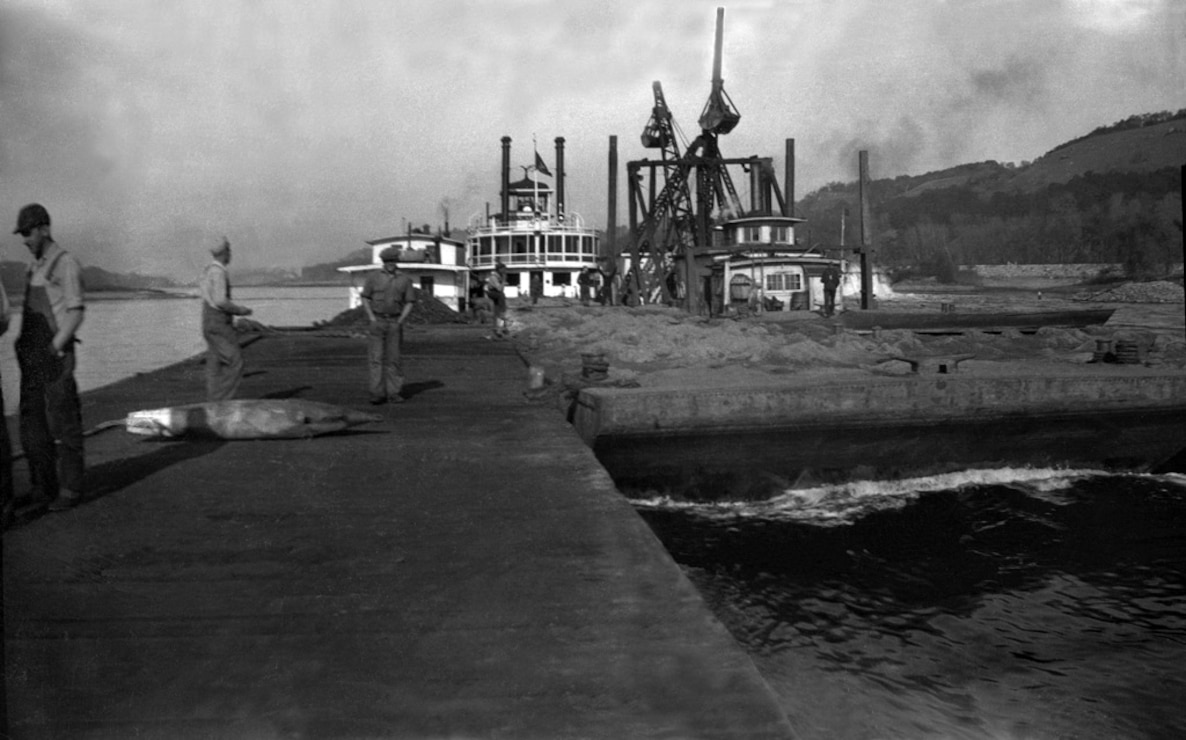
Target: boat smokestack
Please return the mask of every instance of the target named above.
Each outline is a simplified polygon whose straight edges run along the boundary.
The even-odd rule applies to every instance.
[[[795,213],[794,203],[795,199],[795,140],[792,138],[787,138],[785,145],[785,161],[784,165],[785,169],[784,182],[785,186],[784,201],[784,216],[790,217],[794,217]]]
[[[565,184],[564,145],[565,141],[564,137],[555,137],[556,163],[556,204],[557,216],[562,220],[565,215]]]
[[[618,254],[616,241],[617,221],[617,205],[618,195],[617,190],[618,180],[617,176],[618,170],[618,143],[616,135],[610,135],[609,140],[608,167],[608,180],[607,227],[606,231],[607,241],[605,248],[605,254],[616,260]]]
[[[504,223],[509,221],[509,210],[510,206],[509,199],[511,144],[512,140],[510,136],[503,136],[501,140],[502,146],[501,187],[501,210],[500,217]]]

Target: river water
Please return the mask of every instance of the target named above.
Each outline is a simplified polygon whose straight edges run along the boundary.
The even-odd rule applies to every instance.
[[[759,503],[686,503],[632,493],[634,504],[768,680],[802,738],[1039,739],[1186,738],[1186,477],[1117,475],[1088,471],[1016,469],[970,471],[941,477],[794,491]]]
[[[187,297],[135,298],[109,298],[99,294],[88,299],[84,324],[80,330],[76,376],[81,390],[91,390],[143,371],[154,369],[192,357],[206,348],[200,332],[200,304],[195,289]],[[234,301],[253,309],[252,319],[269,326],[305,326],[332,318],[348,307],[348,288],[341,287],[235,287]],[[13,414],[17,407],[19,377],[12,345],[19,331],[20,317],[18,312],[8,332],[0,338],[0,364],[6,413]]]
[[[802,739],[1026,739],[1186,738],[1186,477],[1115,475],[1087,470],[1004,469],[971,471],[936,477],[797,490],[764,501],[692,503],[654,496],[645,491],[624,491],[766,678]],[[81,336],[78,377],[84,391],[189,357],[204,349],[198,326],[199,303],[191,299],[91,300]],[[235,299],[255,309],[254,319],[272,326],[306,325],[331,318],[346,308],[345,288],[237,288]],[[0,361],[7,411],[15,412],[17,373],[11,347],[16,328],[0,339]]]

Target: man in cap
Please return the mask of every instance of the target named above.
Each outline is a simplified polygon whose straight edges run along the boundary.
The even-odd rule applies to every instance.
[[[231,245],[225,236],[210,246],[212,262],[207,265],[200,282],[201,295],[203,300],[201,321],[203,335],[207,345],[205,365],[207,401],[217,401],[233,398],[241,381],[244,364],[238,336],[234,326],[234,317],[251,315],[252,309],[234,303],[231,299],[231,288],[227,267],[231,259]]]
[[[400,395],[404,381],[401,350],[404,323],[416,304],[416,294],[412,279],[399,270],[399,250],[392,245],[380,253],[383,270],[368,274],[361,292],[362,304],[370,322],[368,356],[370,403],[378,405],[388,402],[401,403],[405,399]]]
[[[490,338],[497,339],[504,339],[507,335],[507,327],[506,316],[507,304],[506,300],[507,274],[508,270],[502,260],[497,260],[493,271],[486,276],[486,293],[493,307],[493,321],[494,331]]]
[[[829,263],[823,271],[821,277],[822,284],[824,289],[824,305],[823,312],[825,316],[830,317],[834,315],[835,311],[835,304],[836,292],[841,282],[842,277],[836,263]]]
[[[84,491],[84,447],[79,395],[74,375],[76,334],[85,316],[80,263],[53,240],[50,229],[50,216],[42,205],[34,203],[21,208],[14,233],[19,234],[34,258],[28,272],[20,334],[14,344],[21,373],[20,385],[19,422],[21,442],[28,461],[34,498],[49,502],[50,511],[70,509],[81,501]]]
[[[13,473],[13,465],[11,445],[5,415],[3,393],[0,388],[0,506],[2,504],[2,528],[6,530],[12,520],[15,507],[15,497],[12,477]],[[0,282],[0,336],[7,332],[9,322],[9,302],[2,282]],[[2,389],[2,378],[0,378],[0,387]]]

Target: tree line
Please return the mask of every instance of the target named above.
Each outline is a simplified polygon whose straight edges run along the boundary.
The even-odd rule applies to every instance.
[[[1182,201],[1180,168],[1168,167],[1150,172],[1089,172],[1031,193],[1014,190],[991,191],[984,186],[1000,174],[997,163],[981,163],[979,171],[964,184],[902,195],[903,182],[877,181],[871,184],[869,198],[875,205],[873,240],[878,262],[888,267],[909,267],[942,280],[953,280],[959,264],[1048,263],[1120,263],[1129,277],[1144,278],[1166,275],[1173,265],[1182,261]],[[804,200],[803,214],[810,224],[838,225],[842,213],[857,214],[855,185],[843,192],[819,193]],[[856,246],[856,221],[849,215],[853,236],[845,243]],[[820,239],[826,247],[831,239]]]

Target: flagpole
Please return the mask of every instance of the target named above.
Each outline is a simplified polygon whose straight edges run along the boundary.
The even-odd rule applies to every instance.
[[[536,218],[539,219],[539,213],[538,178],[534,175],[533,178],[534,201],[536,208]],[[533,169],[538,172],[538,167],[539,157],[536,136],[533,132],[533,155],[534,153]]]

